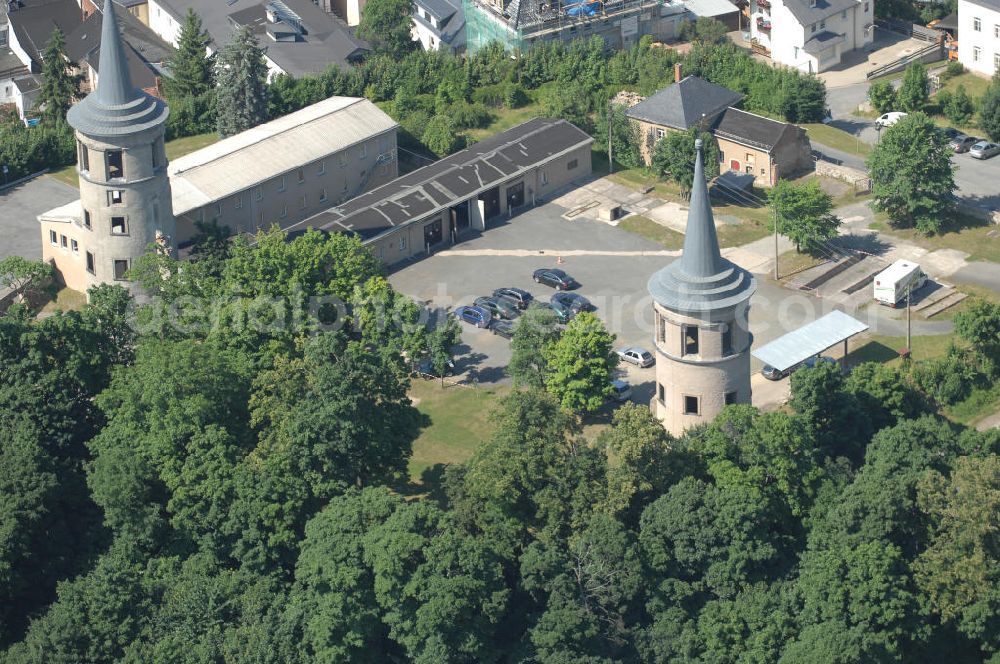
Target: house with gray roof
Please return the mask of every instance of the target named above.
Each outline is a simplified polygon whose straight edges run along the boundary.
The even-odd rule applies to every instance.
[[[413,34],[426,51],[443,50],[452,53],[462,53],[465,49],[465,15],[461,0],[414,0],[414,8],[412,16],[413,26]]]
[[[796,125],[768,118],[736,108],[743,101],[743,95],[695,76],[680,77],[679,64],[675,83],[626,109],[625,113],[637,126],[640,137],[640,151],[644,161],[650,163],[656,143],[672,131],[686,131],[695,127],[714,136],[720,152],[720,172],[730,171],[752,176],[756,185],[773,186],[779,178],[799,173],[812,167],[811,146],[805,131]]]
[[[148,0],[149,27],[168,43],[175,45],[189,8],[199,15],[211,39],[210,52],[218,51],[228,42],[233,30],[250,25],[264,51],[270,75],[286,74],[298,77],[322,72],[332,64],[344,67],[363,58],[369,49],[367,43],[354,36],[353,30],[340,18],[323,10],[310,0],[222,0],[211,2],[200,0]]]
[[[869,47],[874,39],[874,0],[750,0],[750,23],[751,43],[756,51],[770,57],[773,62],[790,66],[809,73],[819,73],[839,64],[845,52]]]
[[[14,2],[0,2],[0,104],[10,104],[16,107],[22,120],[31,117],[41,80],[43,54],[54,30],[58,28],[64,33],[67,57],[78,65],[85,78],[82,93],[95,89],[99,68],[103,10],[87,1],[83,8],[77,0],[18,0]],[[158,94],[164,63],[173,51],[172,47],[160,39],[133,14],[122,10],[118,25],[124,42],[125,61],[135,85],[153,94]]]

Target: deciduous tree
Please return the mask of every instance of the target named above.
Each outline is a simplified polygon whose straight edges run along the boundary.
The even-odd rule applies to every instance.
[[[902,110],[909,112],[921,111],[927,103],[929,96],[929,82],[926,67],[921,63],[917,62],[908,66],[905,72],[903,80],[897,95],[897,99]]]
[[[530,307],[520,318],[516,324],[511,342],[512,355],[507,370],[516,385],[543,389],[548,368],[545,356],[546,350],[559,336],[556,326],[557,322],[554,312],[549,309]]]
[[[664,137],[656,142],[652,154],[652,167],[659,177],[676,182],[685,193],[691,190],[694,176],[695,154],[695,139],[701,138],[703,145],[703,161],[706,178],[711,179],[719,174],[718,148],[713,137],[705,131],[700,132],[695,127],[685,132],[668,131]]]
[[[904,226],[914,226],[926,235],[939,232],[944,221],[954,208],[952,195],[956,188],[951,154],[941,133],[924,113],[911,113],[884,132],[880,142],[874,148],[867,162],[871,178],[875,209],[888,213],[893,223]]]
[[[572,319],[559,339],[547,348],[545,355],[548,370],[545,377],[545,388],[558,398],[564,408],[579,413],[591,412],[599,408],[613,389],[611,385],[612,372],[618,363],[618,357],[613,351],[614,335],[610,334],[599,319],[589,312],[582,312]]]
[[[832,214],[833,206],[832,197],[821,189],[818,181],[814,180],[798,185],[782,178],[768,193],[768,199],[777,218],[779,232],[794,242],[797,251],[815,252],[820,250],[827,241],[837,236],[840,219]],[[773,231],[773,218],[770,225]]]
[[[358,36],[371,42],[376,46],[378,51],[393,58],[398,58],[413,49],[414,41],[411,33],[412,27],[412,4],[407,0],[370,0],[365,3],[357,30]]]
[[[872,106],[877,112],[882,113],[888,112],[894,110],[896,106],[896,92],[891,82],[887,81],[875,81],[870,86],[868,90],[868,98]]]

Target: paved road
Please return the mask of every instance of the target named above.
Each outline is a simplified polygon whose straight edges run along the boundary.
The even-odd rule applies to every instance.
[[[1000,210],[1000,165],[1000,158],[983,161],[974,160],[967,154],[955,155],[957,195],[969,204],[992,210]],[[867,99],[868,83],[860,83],[828,89],[828,104],[833,118],[830,125],[859,137],[861,141],[874,145],[879,138],[872,119],[853,115],[857,107]],[[864,169],[864,159],[858,155],[846,153],[815,142],[813,148],[853,168]],[[893,84],[899,86],[899,80]]]
[[[67,203],[79,197],[79,190],[48,176],[42,176],[0,193],[0,255],[0,259],[13,255],[19,255],[31,259],[41,259],[41,239],[37,215],[51,209]]]

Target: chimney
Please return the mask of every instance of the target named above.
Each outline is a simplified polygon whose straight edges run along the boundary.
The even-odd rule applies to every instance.
[[[682,63],[676,63],[674,68],[675,78],[675,83],[679,83],[682,77],[681,73],[682,69]]]

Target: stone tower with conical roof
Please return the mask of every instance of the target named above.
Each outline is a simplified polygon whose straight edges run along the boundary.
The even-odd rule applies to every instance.
[[[127,271],[154,241],[167,251],[173,251],[174,221],[164,145],[165,124],[168,114],[166,103],[136,87],[131,80],[112,0],[105,0],[104,5],[97,88],[68,110],[67,121],[76,130],[80,197],[79,208],[61,217],[71,221],[56,233],[61,237],[55,244],[62,244],[63,231],[72,238],[71,252],[62,247],[52,248],[53,224],[46,224],[43,214],[43,243],[69,287],[83,291],[98,283],[119,283],[131,287],[124,278]]]
[[[749,301],[757,286],[750,273],[721,256],[704,171],[701,141],[697,139],[695,171],[682,256],[650,277],[648,288],[654,302],[656,365],[656,388],[652,404],[653,411],[669,432],[678,435],[691,426],[712,420],[727,403],[751,403],[750,368],[750,350],[752,338],[748,328]]]

